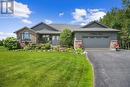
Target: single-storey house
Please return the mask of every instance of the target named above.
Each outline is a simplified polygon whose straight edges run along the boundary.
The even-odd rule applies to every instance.
[[[119,30],[115,29],[108,28],[108,27],[96,21],[94,21],[82,27],[77,25],[61,24],[46,24],[42,22],[30,28],[26,27],[23,28],[17,31],[15,31],[16,35],[17,35],[17,39],[21,45],[22,46],[23,46],[27,43],[31,44],[48,43],[48,42],[52,44],[53,45],[58,45],[59,43],[59,37],[61,32],[66,28],[70,29],[73,32],[74,36],[74,48],[76,48],[80,45],[83,45],[84,48],[110,48],[111,41],[116,40],[117,40],[117,34]]]

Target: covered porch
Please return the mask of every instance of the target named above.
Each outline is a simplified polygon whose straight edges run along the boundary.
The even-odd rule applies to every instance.
[[[38,43],[44,43],[42,44],[46,43],[49,43],[53,45],[59,45],[60,41],[59,40],[60,34],[40,34],[36,35],[38,36]]]

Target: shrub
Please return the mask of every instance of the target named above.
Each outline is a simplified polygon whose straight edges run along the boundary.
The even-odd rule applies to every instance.
[[[35,49],[38,50],[40,50],[41,49],[41,45],[37,45]]]
[[[45,50],[45,44],[42,44],[40,49],[43,50]]]
[[[46,44],[45,45],[45,50],[47,50],[51,49],[51,45],[48,43]]]
[[[20,47],[19,43],[18,43],[16,38],[12,37],[9,37],[5,39],[3,43],[4,46],[10,50],[13,50],[21,48]]]
[[[53,47],[54,52],[55,51],[59,51],[60,47],[60,45],[56,45],[58,46]]]
[[[43,50],[47,50],[51,49],[51,45],[48,43],[44,44],[41,44],[40,49]]]
[[[60,35],[60,42],[61,46],[64,46],[69,47],[73,45],[72,42],[73,44],[73,37],[72,33],[70,29],[64,29],[64,30]]]
[[[25,45],[23,49],[24,50],[30,50],[32,48],[28,45]]]
[[[36,44],[32,44],[30,48],[31,50],[35,50],[37,46]]]
[[[56,45],[58,46],[53,47],[53,51],[57,51],[64,52],[73,52],[75,50],[72,48],[61,47],[60,45]]]
[[[84,52],[82,48],[76,48],[75,51],[77,54],[83,54],[83,52]]]
[[[66,48],[64,47],[62,47],[58,49],[60,50],[58,51],[62,52],[66,52]]]
[[[73,48],[66,48],[66,52],[73,52]]]

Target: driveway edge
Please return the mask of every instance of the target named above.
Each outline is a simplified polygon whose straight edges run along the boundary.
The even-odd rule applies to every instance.
[[[92,67],[92,72],[93,70],[92,74],[93,72],[93,87],[97,87],[95,85],[95,73],[94,66],[90,60],[88,56],[88,52],[86,50],[86,57],[87,59],[90,63]]]

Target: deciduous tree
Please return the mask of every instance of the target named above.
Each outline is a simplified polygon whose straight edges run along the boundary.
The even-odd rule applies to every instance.
[[[60,35],[60,42],[62,46],[67,46],[68,47],[72,46],[73,42],[73,36],[71,30],[66,28],[67,29],[64,29],[62,33]]]

